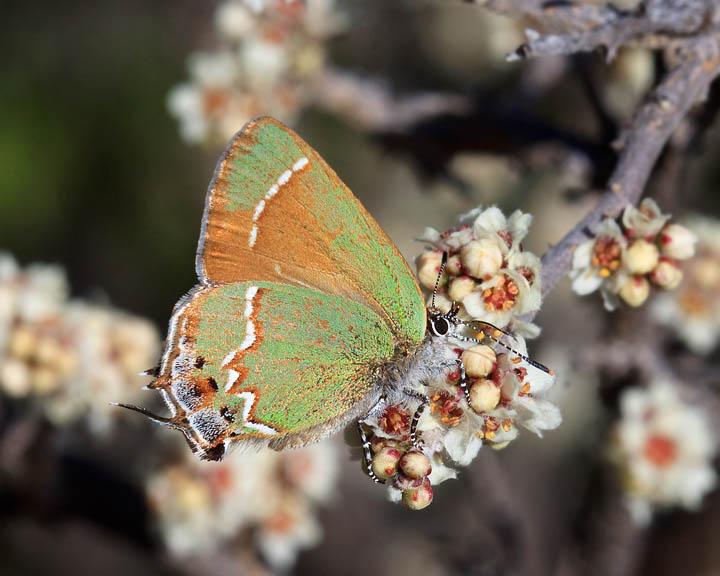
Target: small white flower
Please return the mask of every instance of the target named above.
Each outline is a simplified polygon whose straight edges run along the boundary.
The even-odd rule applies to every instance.
[[[630,205],[624,210],[622,219],[623,225],[629,236],[636,238],[647,238],[656,236],[671,217],[669,214],[663,214],[655,201],[649,198],[643,199],[638,208]]]
[[[683,400],[676,385],[666,382],[657,382],[645,389],[630,389],[621,396],[621,416],[614,429],[611,457],[618,466],[625,484],[630,509],[638,523],[647,523],[655,509],[676,506],[692,509],[698,508],[704,495],[716,485],[716,474],[711,464],[717,449],[712,429],[703,410],[699,407],[688,404]]]
[[[180,123],[181,138],[189,143],[198,143],[204,141],[208,136],[210,129],[209,119],[206,115],[203,100],[203,94],[200,88],[194,84],[185,83],[173,87],[167,96],[167,107],[170,114],[176,117]]]
[[[236,55],[228,50],[217,52],[198,52],[191,54],[188,60],[188,70],[193,81],[206,88],[230,87],[233,83],[237,75]]]
[[[255,16],[244,0],[230,0],[220,5],[217,10],[215,16],[215,23],[216,27],[222,36],[235,40],[240,40],[253,30],[256,25]]]
[[[288,570],[294,563],[299,551],[317,545],[322,539],[322,529],[311,508],[309,502],[296,494],[285,494],[276,504],[273,511],[259,526],[255,534],[256,545],[265,559],[275,570],[284,571]]]
[[[473,232],[477,238],[488,237],[494,237],[500,246],[504,247],[503,251],[505,255],[512,251],[518,250],[520,244],[528,232],[532,219],[531,215],[517,210],[508,218],[496,207],[491,207],[478,213],[473,223]]]
[[[288,65],[287,55],[285,49],[282,45],[257,38],[252,38],[245,45],[240,55],[239,62],[233,66],[239,65],[241,73],[249,89],[262,91],[270,88],[274,83],[278,82],[286,72]]]
[[[579,245],[573,255],[573,261],[570,276],[573,280],[572,285],[573,291],[580,295],[587,295],[603,287],[603,293],[610,291],[606,281],[621,267],[623,255],[627,245],[621,229],[615,221],[607,219],[599,225],[594,238]]]

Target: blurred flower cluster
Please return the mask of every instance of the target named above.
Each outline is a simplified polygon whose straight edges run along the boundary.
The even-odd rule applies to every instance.
[[[317,544],[323,535],[316,514],[316,505],[328,502],[333,493],[338,475],[337,447],[329,440],[300,450],[280,452],[268,450],[231,455],[221,462],[201,462],[189,453],[183,461],[167,467],[147,480],[146,492],[160,535],[171,552],[180,558],[212,555],[221,550],[230,556],[250,547],[256,547],[270,566],[277,570],[286,570],[293,564],[299,551]]]
[[[343,28],[343,20],[334,9],[334,0],[227,0],[217,7],[215,18],[216,31],[221,45],[215,52],[196,52],[188,58],[189,81],[174,88],[168,98],[169,111],[179,120],[181,136],[189,143],[224,143],[250,119],[259,114],[267,114],[290,123],[307,99],[307,84],[323,70],[325,65],[325,42]]]
[[[705,355],[716,347],[720,338],[720,220],[696,216],[687,220],[685,224],[698,238],[695,257],[683,265],[684,277],[677,291],[663,295],[655,301],[652,310],[653,317],[661,323],[672,328],[693,352]]]
[[[418,258],[417,265],[419,283],[428,291],[429,306],[444,252],[448,254],[447,266],[441,278],[435,305],[443,312],[449,311],[453,301],[460,305],[459,318],[489,322],[498,327],[531,338],[539,334],[538,327],[519,318],[525,314],[537,312],[541,306],[540,259],[535,255],[522,249],[522,241],[528,231],[533,216],[517,210],[508,219],[496,206],[485,209],[478,208],[460,217],[459,228],[441,233],[429,227],[420,239],[433,247]]]
[[[555,377],[523,359],[527,354],[524,337],[517,334],[511,337],[492,329],[492,338],[500,339],[513,352],[491,339],[485,344],[450,339],[436,355],[444,354],[449,369],[429,380],[408,383],[418,398],[428,398],[428,404],[421,413],[417,428],[417,442],[411,442],[411,421],[421,402],[408,399],[370,415],[365,423],[370,433],[373,473],[388,484],[391,500],[400,500],[411,509],[423,509],[433,500],[432,486],[457,476],[457,467],[470,465],[483,443],[500,450],[518,436],[519,425],[541,436],[543,431],[556,428],[562,422],[558,408],[543,397],[554,383]],[[537,335],[535,327],[514,316],[534,311],[540,307],[540,261],[535,255],[522,251],[521,241],[527,232],[531,217],[518,211],[506,219],[499,209],[493,207],[485,210],[477,209],[462,217],[459,229],[442,233],[427,228],[423,238],[432,247],[417,259],[418,278],[430,297],[440,270],[443,250],[448,252],[447,274],[443,275],[436,303],[441,310],[448,311],[454,301],[460,304],[460,314],[463,319],[490,321],[499,326]],[[461,386],[461,363],[466,374],[467,398]]]
[[[712,463],[717,450],[717,442],[708,418],[702,408],[685,402],[677,385],[666,382],[655,382],[646,389],[634,388],[625,391],[621,399],[621,417],[615,426],[610,451],[611,457],[618,467],[626,490],[628,505],[634,519],[641,524],[649,522],[655,509],[677,506],[697,510],[704,495],[715,486],[717,479]]]
[[[696,237],[688,228],[670,221],[670,215],[663,214],[653,199],[644,199],[638,208],[627,206],[622,215],[622,226],[614,220],[606,219],[599,226],[594,238],[578,246],[574,254],[571,272],[573,290],[578,294],[585,295],[600,289],[607,310],[614,310],[622,302],[633,307],[641,306],[648,298],[652,286],[665,290],[675,290],[684,276],[678,262],[691,258],[695,251]]]
[[[155,328],[146,320],[131,316],[112,308],[69,299],[66,279],[61,268],[45,265],[30,265],[23,271],[9,254],[1,254],[0,259],[0,390],[9,397],[31,399],[38,402],[49,419],[57,424],[65,424],[85,416],[94,431],[105,432],[121,412],[108,403],[137,395],[143,381],[138,372],[156,363],[160,340]]]

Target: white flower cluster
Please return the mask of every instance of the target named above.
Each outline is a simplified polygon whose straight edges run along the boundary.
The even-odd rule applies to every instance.
[[[676,291],[663,295],[655,301],[651,311],[653,318],[673,329],[692,351],[699,354],[707,354],[715,348],[720,340],[720,220],[696,216],[685,221],[686,226],[699,238],[695,257],[683,265],[683,280]]]
[[[522,242],[528,231],[533,216],[517,210],[507,219],[498,207],[478,208],[460,217],[460,228],[442,233],[428,227],[420,239],[430,244],[435,249],[424,252],[417,261],[419,283],[429,292],[428,303],[440,269],[443,252],[447,252],[449,256],[435,302],[438,309],[445,312],[449,310],[452,302],[460,304],[460,318],[489,322],[500,328],[531,338],[539,335],[539,329],[534,325],[520,320],[520,316],[538,311],[541,305],[540,260],[536,255],[523,250]]]
[[[325,41],[342,27],[342,21],[334,10],[334,0],[226,0],[217,9],[215,23],[221,46],[217,51],[191,54],[188,64],[190,80],[173,88],[168,97],[169,111],[179,120],[181,136],[189,143],[225,142],[251,118],[262,113],[290,122],[305,102],[307,83],[325,68]]]
[[[712,461],[717,451],[717,444],[711,426],[702,408],[684,402],[677,386],[666,382],[657,382],[645,389],[631,388],[621,396],[621,416],[614,429],[610,454],[619,469],[626,490],[628,506],[635,520],[641,524],[648,524],[655,509],[677,506],[697,510],[704,495],[715,486],[717,479]]]
[[[144,380],[137,374],[156,362],[160,341],[158,334],[149,322],[112,309],[69,300],[65,276],[60,268],[46,265],[30,265],[23,271],[9,254],[0,254],[0,391],[11,398],[29,398],[39,401],[47,416],[59,425],[85,417],[96,432],[106,431],[120,411],[110,406],[108,402],[136,394]]]
[[[416,444],[411,441],[411,421],[420,401],[407,400],[371,415],[366,422],[370,434],[373,473],[388,484],[391,500],[401,500],[410,509],[421,509],[432,503],[432,486],[457,476],[457,467],[469,465],[483,444],[501,450],[518,436],[519,425],[541,436],[543,431],[556,428],[562,422],[558,407],[543,398],[554,383],[555,377],[522,359],[527,353],[524,337],[518,335],[508,336],[493,329],[492,335],[514,349],[513,353],[489,339],[485,345],[450,338],[442,350],[432,351],[437,356],[444,355],[452,368],[430,381],[412,383],[415,393],[430,400],[418,422]],[[431,229],[426,230],[424,239],[432,243],[432,249],[418,258],[418,277],[428,292],[432,290],[438,275],[443,251],[449,252],[448,274],[443,276],[442,290],[435,304],[448,311],[453,301],[460,304],[462,318],[490,321],[502,327],[538,334],[533,325],[519,321],[514,315],[537,310],[540,304],[539,282],[540,263],[537,257],[522,250],[520,243],[528,229],[531,216],[518,212],[507,218],[495,207],[484,210],[476,210],[462,218],[460,228],[441,234]],[[469,402],[460,386],[461,372],[457,360],[461,360],[466,374]]]
[[[622,227],[614,220],[606,219],[599,225],[594,238],[578,246],[574,254],[570,275],[573,280],[572,287],[577,294],[585,295],[600,289],[607,310],[614,310],[622,301],[632,307],[642,306],[650,294],[651,285],[664,290],[674,290],[680,284],[683,275],[678,262],[691,258],[695,251],[696,236],[684,226],[670,222],[670,215],[663,214],[653,199],[644,199],[638,208],[627,206],[622,217]]]
[[[189,455],[184,461],[168,467],[147,480],[146,493],[160,533],[169,551],[179,558],[210,555],[219,551],[231,554],[249,540],[275,570],[286,570],[293,564],[299,551],[318,544],[323,534],[316,516],[317,505],[328,502],[333,493],[338,475],[336,446],[329,440],[301,450],[280,452],[266,450],[231,456],[220,462],[201,462]]]

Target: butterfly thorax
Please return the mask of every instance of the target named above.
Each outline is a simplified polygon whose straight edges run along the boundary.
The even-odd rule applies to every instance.
[[[406,400],[408,390],[416,390],[418,385],[422,385],[436,378],[456,363],[456,357],[446,338],[432,335],[428,333],[420,346],[416,347],[412,353],[405,355],[399,354],[392,360],[381,367],[378,382],[382,395],[388,405]]]

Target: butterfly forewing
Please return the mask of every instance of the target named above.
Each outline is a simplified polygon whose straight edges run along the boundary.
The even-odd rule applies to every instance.
[[[224,283],[251,280],[267,280],[315,287],[325,293],[345,296],[371,306],[390,326],[399,344],[411,348],[423,340],[425,326],[425,307],[417,284],[405,261],[392,242],[323,159],[297,135],[279,122],[269,118],[260,118],[250,123],[233,140],[219,163],[209,189],[197,259],[197,272],[202,283]]]

